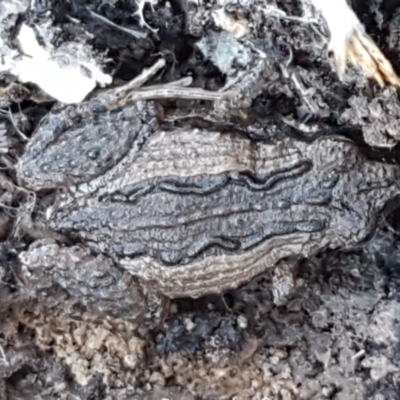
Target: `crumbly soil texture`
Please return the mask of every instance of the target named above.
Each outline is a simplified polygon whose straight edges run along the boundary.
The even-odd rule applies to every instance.
[[[12,76],[4,75],[0,114],[0,182],[1,194],[0,237],[0,399],[79,399],[83,400],[112,399],[282,399],[400,400],[400,211],[396,197],[379,215],[375,230],[361,243],[350,248],[322,251],[308,259],[290,260],[291,272],[278,274],[271,270],[235,290],[194,299],[183,298],[171,300],[150,292],[142,293],[147,303],[141,319],[116,316],[96,312],[83,301],[73,301],[75,293],[81,300],[93,289],[84,279],[76,279],[74,290],[50,284],[38,292],[31,287],[18,258],[34,241],[47,236],[46,230],[39,233],[25,221],[45,210],[55,198],[55,191],[41,190],[34,194],[18,186],[15,167],[38,123],[54,105],[54,100],[39,101],[41,90],[30,85],[18,85]],[[42,39],[57,47],[71,40],[86,46],[102,69],[113,77],[113,85],[118,86],[129,81],[163,56],[167,66],[148,83],[156,85],[191,76],[193,87],[215,91],[235,81],[247,102],[242,113],[229,106],[210,116],[208,105],[187,106],[184,101],[162,101],[167,125],[179,127],[193,111],[192,124],[205,128],[245,130],[251,137],[269,141],[281,140],[289,135],[308,142],[322,136],[345,136],[356,143],[368,157],[390,164],[400,163],[400,101],[398,91],[389,87],[381,88],[350,66],[343,81],[338,80],[326,51],[328,33],[323,21],[308,15],[302,3],[295,0],[283,0],[260,2],[101,0],[40,0],[15,13],[0,3],[1,36],[10,48],[21,23],[42,27]],[[400,74],[400,5],[398,1],[372,0],[354,2],[353,6],[368,32]],[[267,56],[263,66],[267,73],[256,72],[261,55]],[[125,302],[124,296],[116,293],[115,302]],[[282,295],[276,285],[291,288]],[[252,76],[256,76],[248,85],[242,76]],[[248,30],[245,36],[237,33],[242,29]],[[127,307],[134,310],[135,306],[127,301]],[[73,266],[79,269],[79,258]]]

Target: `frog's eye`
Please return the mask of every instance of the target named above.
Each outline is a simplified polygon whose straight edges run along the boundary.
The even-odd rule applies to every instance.
[[[94,160],[98,158],[100,154],[100,149],[93,149],[87,152],[87,157]]]

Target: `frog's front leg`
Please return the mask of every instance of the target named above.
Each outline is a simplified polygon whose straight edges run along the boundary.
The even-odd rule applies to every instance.
[[[320,11],[328,26],[330,33],[330,38],[329,49],[333,54],[336,69],[340,78],[343,78],[345,71],[347,62],[351,62],[355,66],[359,68],[370,78],[376,81],[382,86],[386,83],[400,87],[400,79],[395,72],[391,64],[366,32],[364,27],[346,0],[310,0],[316,9]]]

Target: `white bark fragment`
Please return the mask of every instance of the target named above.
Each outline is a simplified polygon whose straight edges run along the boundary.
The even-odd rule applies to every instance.
[[[36,37],[34,29],[23,23],[17,37],[18,43],[22,54],[14,50],[6,51],[6,58],[3,51],[3,63],[0,67],[0,71],[6,71],[16,76],[21,83],[33,83],[37,85],[47,94],[62,103],[71,104],[82,102],[89,93],[95,88],[97,84],[103,86],[111,83],[112,79],[110,75],[104,74],[94,63],[89,60],[85,60],[73,59],[77,54],[67,54],[64,52],[58,54],[57,49],[45,48],[40,45]],[[5,45],[1,42],[0,47]]]
[[[326,21],[331,36],[329,46],[329,50],[333,53],[338,70],[339,75],[343,76],[346,65],[348,43],[355,31],[365,33],[364,27],[346,0],[310,0],[317,10],[319,10]]]

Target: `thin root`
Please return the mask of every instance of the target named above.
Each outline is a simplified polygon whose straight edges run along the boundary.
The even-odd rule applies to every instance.
[[[8,111],[2,110],[0,110],[0,113],[4,115],[8,116],[15,130],[20,137],[21,140],[25,142],[29,141],[28,137],[19,129],[14,118],[10,108],[9,107]]]

